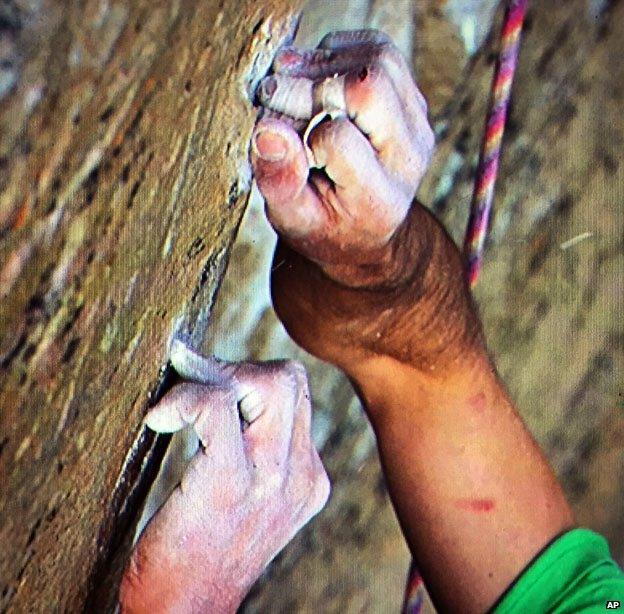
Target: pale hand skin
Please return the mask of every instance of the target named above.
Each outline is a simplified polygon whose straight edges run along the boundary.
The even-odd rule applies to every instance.
[[[267,112],[257,125],[252,142],[252,160],[257,183],[266,200],[267,216],[280,236],[271,278],[274,306],[290,335],[308,351],[342,368],[356,385],[376,433],[380,454],[393,503],[409,545],[439,611],[473,613],[487,611],[534,556],[555,536],[574,525],[573,515],[548,464],[522,422],[488,358],[479,320],[465,280],[463,258],[440,224],[413,199],[431,156],[433,141],[423,96],[418,92],[405,63],[387,37],[375,31],[330,33],[313,52],[287,48],[277,55],[274,75],[262,84],[259,97]],[[321,110],[320,105],[344,111],[306,131],[307,120]]]
[[[149,524],[140,539],[124,575],[120,591],[121,612],[130,614],[167,612],[184,614],[206,612],[222,614],[235,612],[248,591],[267,565],[307,521],[322,509],[329,495],[329,480],[310,437],[311,407],[305,371],[300,364],[291,361],[278,363],[223,365],[189,352],[181,358],[178,345],[178,372],[194,381],[176,385],[147,415],[145,424],[159,432],[172,432],[191,424],[200,438],[200,449],[188,468],[181,483]],[[242,430],[239,410],[246,426]]]

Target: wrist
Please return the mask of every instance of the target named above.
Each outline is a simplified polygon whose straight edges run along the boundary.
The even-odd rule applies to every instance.
[[[131,612],[135,614],[148,614],[157,611],[196,612],[210,611],[219,614],[233,614],[239,607],[253,582],[250,576],[236,575],[218,565],[211,564],[209,557],[186,553],[182,557],[171,551],[147,557],[144,553],[135,551],[123,578],[120,588],[119,601],[121,612]]]
[[[275,310],[293,339],[304,348],[321,359],[336,365],[349,373],[361,363],[376,357],[388,357],[427,373],[451,368],[465,356],[484,351],[481,327],[465,277],[463,260],[455,244],[435,218],[420,205],[415,204],[401,226],[383,250],[356,265],[351,263],[318,265],[281,243],[275,255],[272,279],[272,291]]]
[[[413,215],[401,229],[381,259],[386,274],[367,287],[355,288],[344,288],[328,294],[333,303],[332,315],[353,335],[339,366],[349,373],[364,368],[375,371],[370,365],[380,364],[387,358],[421,375],[424,381],[432,380],[438,383],[458,378],[490,363],[487,354],[480,321],[464,273],[463,260],[454,243],[435,219],[420,206],[420,213]],[[363,351],[351,352],[353,347]]]
[[[429,265],[433,249],[435,234],[433,226],[437,224],[421,205],[415,203],[408,211],[404,220],[386,242],[376,247],[369,247],[357,251],[353,254],[335,256],[336,262],[318,263],[319,268],[330,278],[345,287],[357,290],[384,292],[393,292],[400,291],[423,275]]]

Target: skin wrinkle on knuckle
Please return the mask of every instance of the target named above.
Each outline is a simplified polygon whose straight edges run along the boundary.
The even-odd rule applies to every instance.
[[[427,147],[420,144],[422,137],[418,134],[424,130],[430,130],[426,117],[414,124],[406,111],[392,80],[383,66],[374,62],[365,73],[352,74],[348,80],[345,95],[350,116],[370,141],[385,167],[399,179],[407,183],[414,192],[422,177],[429,153]],[[385,122],[379,118],[389,118]]]

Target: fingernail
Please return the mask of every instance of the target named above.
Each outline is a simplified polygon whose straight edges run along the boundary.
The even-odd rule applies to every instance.
[[[177,411],[172,411],[170,407],[161,408],[157,407],[149,412],[145,418],[144,422],[147,427],[158,433],[172,433],[182,429],[186,425]]]
[[[255,151],[260,158],[267,161],[276,162],[283,160],[286,156],[288,152],[288,141],[281,135],[277,132],[270,129],[261,129],[253,136],[253,146]]]
[[[257,390],[253,389],[239,400],[238,404],[240,413],[247,423],[252,423],[264,412],[263,400],[261,395]]]

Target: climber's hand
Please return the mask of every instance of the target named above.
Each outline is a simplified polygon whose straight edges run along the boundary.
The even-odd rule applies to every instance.
[[[274,66],[275,74],[265,79],[259,89],[259,100],[271,112],[258,122],[253,138],[252,156],[257,182],[267,201],[269,220],[295,250],[322,266],[332,277],[351,284],[385,280],[377,275],[373,281],[361,270],[357,280],[352,279],[358,265],[372,265],[406,216],[431,156],[434,140],[427,118],[427,105],[411,77],[404,59],[387,37],[378,31],[334,33],[326,36],[315,51],[287,48],[278,53]],[[294,128],[309,122],[313,114],[319,121],[328,107],[336,111],[334,120],[324,119],[305,136],[310,153],[307,158],[302,139]],[[309,164],[318,170],[310,173]],[[294,123],[286,117],[298,118]]]
[[[300,364],[292,362],[229,365],[228,385],[178,384],[147,414],[146,425],[159,432],[170,432],[191,424],[200,438],[201,448],[190,464],[181,483],[150,523],[137,545],[123,579],[120,595],[121,612],[234,612],[251,586],[274,556],[288,543],[299,529],[325,505],[330,489],[328,478],[311,439],[310,429],[311,407],[305,371]]]
[[[330,33],[313,52],[291,48],[280,51],[274,63],[274,74],[261,82],[258,98],[266,110],[254,131],[251,156],[257,183],[266,200],[268,218],[282,239],[275,257],[272,286],[275,308],[292,337],[309,351],[352,372],[351,366],[375,354],[411,361],[427,371],[474,347],[479,330],[463,279],[463,265],[457,249],[436,220],[412,199],[428,165],[434,141],[424,98],[413,81],[405,60],[386,36],[376,31]],[[331,110],[333,119],[327,117],[317,124],[324,110]]]

